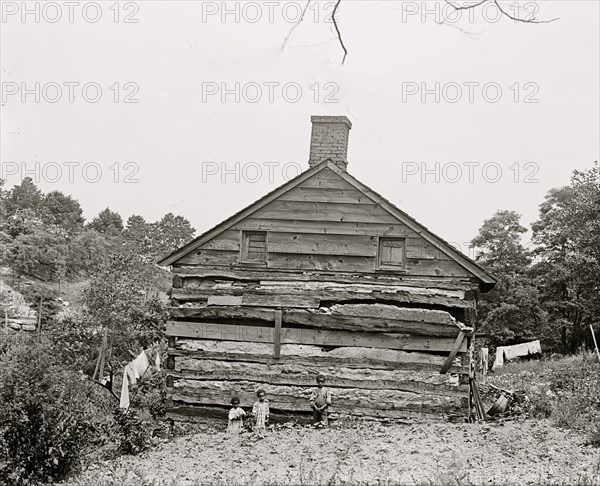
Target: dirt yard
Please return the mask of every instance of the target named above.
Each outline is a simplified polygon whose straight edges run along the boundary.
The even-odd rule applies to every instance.
[[[456,424],[442,423],[386,425],[374,422],[339,423],[328,429],[314,429],[309,426],[282,428],[272,431],[263,440],[248,433],[233,438],[222,432],[204,432],[182,437],[159,445],[137,457],[123,457],[118,460],[94,465],[70,484],[81,485],[236,485],[301,485],[324,484],[329,485],[462,484],[600,484],[600,450],[584,445],[584,440],[573,433],[556,428],[544,419],[485,424]]]

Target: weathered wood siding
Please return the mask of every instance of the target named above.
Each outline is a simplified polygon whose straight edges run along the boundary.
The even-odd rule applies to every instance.
[[[227,230],[178,261],[178,265],[204,265],[236,268],[239,264],[241,230],[268,230],[268,260],[265,268],[283,270],[312,270],[354,273],[375,273],[377,260],[378,236],[406,237],[406,270],[408,275],[469,277],[469,273],[457,263],[396,218],[330,170],[326,168]]]
[[[255,400],[255,390],[264,387],[274,412],[287,413],[310,412],[308,397],[318,374],[324,374],[335,395],[332,412],[395,418],[418,415],[441,417],[468,415],[467,354],[470,331],[473,325],[478,282],[467,270],[327,167],[173,263],[172,316],[167,328],[169,339],[169,385],[173,416],[202,416],[214,409],[225,411],[233,394],[240,396],[243,407],[250,407]],[[406,267],[404,271],[381,271],[377,269],[378,237],[393,236],[406,238]],[[240,263],[241,230],[267,230],[268,255],[265,264],[248,266]]]

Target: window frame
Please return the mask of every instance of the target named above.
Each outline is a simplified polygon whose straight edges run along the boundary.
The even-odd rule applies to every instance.
[[[268,231],[262,230],[240,230],[240,251],[238,259],[238,263],[242,265],[251,266],[266,266],[268,261]],[[248,245],[246,245],[247,237],[259,234],[264,235],[265,241],[264,260],[256,260],[248,258]]]
[[[395,237],[379,236],[377,244],[377,251],[376,268],[379,270],[390,270],[398,272],[406,273],[407,247],[407,238],[403,236]],[[393,263],[385,263],[381,260],[383,256],[382,251],[384,241],[398,241],[402,243],[402,262],[397,264]]]

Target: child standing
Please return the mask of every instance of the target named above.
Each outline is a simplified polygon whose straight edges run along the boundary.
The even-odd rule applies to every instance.
[[[310,399],[311,407],[313,411],[313,419],[315,424],[320,424],[324,426],[328,426],[328,406],[331,405],[332,400],[331,391],[324,386],[325,382],[325,377],[322,375],[318,375],[316,379],[317,384],[317,388],[312,391]]]
[[[234,395],[231,400],[232,407],[229,413],[228,418],[229,420],[228,425],[227,432],[231,434],[240,434],[243,429],[243,418],[246,414],[244,410],[240,406],[240,399]]]
[[[269,420],[269,403],[266,397],[266,392],[261,387],[257,392],[258,401],[254,404],[253,408],[254,424],[254,431],[262,435],[266,430]]]

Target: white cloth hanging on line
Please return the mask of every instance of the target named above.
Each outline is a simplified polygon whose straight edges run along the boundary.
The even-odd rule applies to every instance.
[[[492,371],[504,366],[504,362],[518,357],[541,353],[541,345],[539,339],[534,341],[510,346],[505,346],[497,347],[496,350],[495,360],[492,367]]]
[[[151,376],[151,367],[146,352],[142,351],[136,358],[125,366],[123,376],[123,380],[120,399],[120,408],[128,409],[130,404],[129,391],[129,385],[135,385],[137,382],[145,377]],[[157,371],[160,370],[160,359],[159,348],[156,349],[155,367]]]

